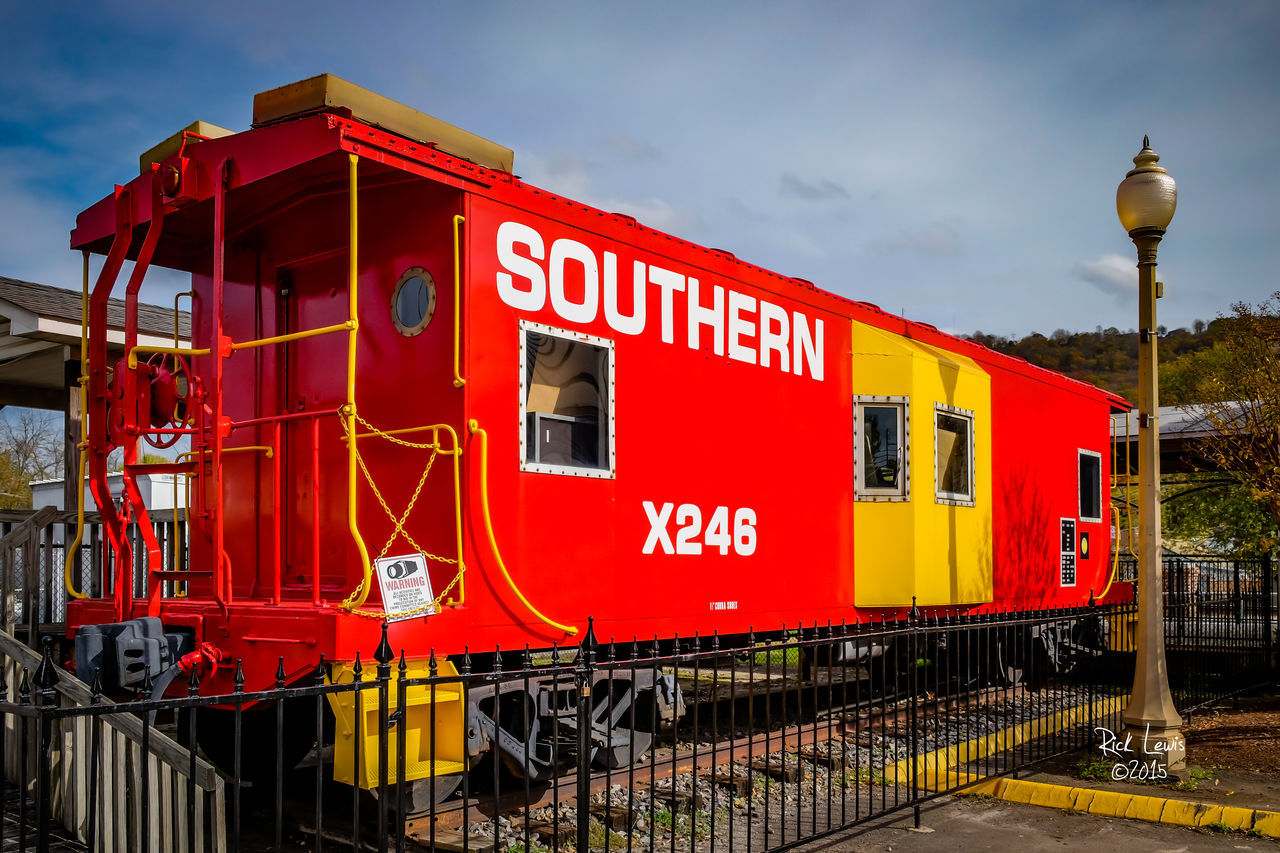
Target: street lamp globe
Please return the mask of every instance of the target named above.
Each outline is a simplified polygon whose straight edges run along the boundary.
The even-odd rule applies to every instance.
[[[1128,173],[1117,189],[1116,203],[1118,216],[1125,230],[1131,233],[1139,229],[1156,229],[1163,233],[1176,211],[1177,193],[1175,182],[1165,169],[1158,165],[1159,157],[1150,147],[1148,137],[1144,136],[1143,147],[1137,156],[1132,159],[1136,167]]]

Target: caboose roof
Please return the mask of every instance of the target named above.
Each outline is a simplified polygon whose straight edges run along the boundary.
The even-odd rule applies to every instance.
[[[232,158],[231,191],[290,170],[299,170],[304,182],[318,184],[336,181],[346,174],[346,151],[388,169],[414,174],[505,202],[550,218],[577,225],[614,240],[685,261],[717,273],[765,282],[778,294],[884,330],[972,357],[977,361],[1090,397],[1101,397],[1115,409],[1124,410],[1129,404],[1116,394],[944,332],[931,325],[896,316],[873,305],[828,292],[803,279],[789,277],[743,261],[726,251],[701,246],[639,223],[631,216],[603,211],[530,185],[514,175],[452,154],[416,133],[393,132],[378,126],[376,119],[359,120],[360,110],[339,103],[324,81],[339,79],[324,75],[260,95],[268,102],[260,114],[255,100],[255,119],[263,126],[189,147],[185,154],[202,165],[204,180],[210,183],[222,160]],[[198,201],[166,217],[166,234],[156,252],[156,262],[183,269],[181,258],[207,246],[206,230],[211,206],[208,192]],[[105,253],[114,233],[115,199],[110,195],[79,215],[71,246]],[[136,255],[150,218],[151,178],[148,173],[132,181],[135,226],[130,256]],[[307,90],[302,94],[282,92],[297,87]],[[352,90],[372,94],[339,80]]]

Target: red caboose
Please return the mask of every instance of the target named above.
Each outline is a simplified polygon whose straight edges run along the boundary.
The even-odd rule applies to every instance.
[[[592,618],[601,638],[763,630],[898,614],[915,605],[945,611],[1081,605],[1109,585],[1109,411],[1122,402],[1103,391],[643,226],[535,188],[512,175],[512,152],[327,75],[258,95],[251,131],[183,133],[143,157],[143,174],[80,215],[71,245],[108,256],[92,302],[104,305],[124,257],[137,259],[130,298],[150,263],[192,273],[193,351],[137,347],[117,366],[90,351],[90,477],[100,483],[110,449],[126,446],[125,479],[141,471],[134,444],[190,436],[190,452],[168,467],[191,474],[189,571],[151,571],[146,595],[135,598],[122,561],[103,585],[114,597],[74,602],[68,628],[154,616],[170,631],[244,661],[250,689],[266,685],[282,656],[287,680],[370,650],[389,617],[391,645],[412,657],[570,641]],[[104,504],[102,514],[127,561],[124,519]],[[230,687],[222,670],[210,690]],[[125,514],[146,516],[139,500]]]

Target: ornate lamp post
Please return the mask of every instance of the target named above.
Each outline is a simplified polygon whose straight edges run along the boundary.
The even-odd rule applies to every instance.
[[[1126,733],[1131,734],[1134,757],[1149,762],[1154,759],[1167,770],[1177,771],[1185,767],[1185,743],[1179,731],[1183,721],[1175,708],[1168,685],[1164,637],[1158,405],[1158,375],[1156,341],[1156,301],[1162,289],[1155,276],[1157,247],[1176,209],[1176,187],[1144,135],[1143,148],[1133,160],[1135,165],[1118,187],[1116,203],[1119,219],[1137,248],[1139,279],[1139,512],[1140,518],[1139,585],[1139,632],[1135,675],[1130,701],[1122,716]]]

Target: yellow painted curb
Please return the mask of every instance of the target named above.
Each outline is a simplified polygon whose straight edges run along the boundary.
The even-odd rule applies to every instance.
[[[1008,801],[1106,816],[1193,827],[1224,826],[1234,830],[1247,831],[1274,838],[1280,838],[1280,812],[1199,803],[1170,798],[1150,796],[1003,778],[988,778],[962,789],[960,795],[985,795]]]
[[[963,743],[941,748],[913,758],[904,759],[885,767],[884,775],[886,782],[900,785],[909,784],[913,773],[917,775],[917,783],[923,784],[919,777],[941,777],[952,767],[973,762],[987,756],[1008,750],[1030,741],[1120,710],[1128,702],[1128,694],[1099,699],[1092,703],[1059,710],[1052,713]]]

